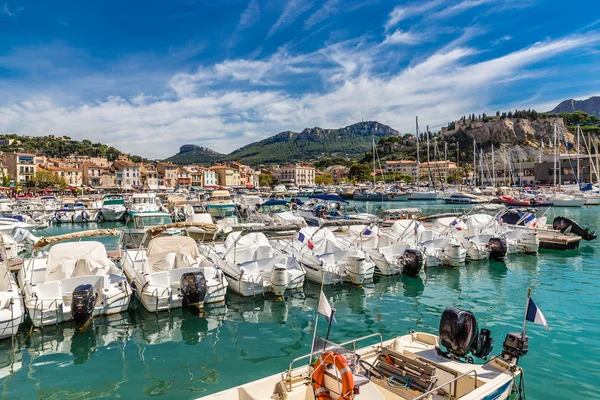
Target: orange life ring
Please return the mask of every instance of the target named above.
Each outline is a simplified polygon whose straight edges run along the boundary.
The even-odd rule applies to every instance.
[[[339,400],[352,400],[354,397],[354,379],[353,374],[345,358],[341,355],[335,352],[328,351],[328,352],[323,353],[315,363],[312,377],[313,381],[313,387],[315,398],[320,399],[330,399],[329,390],[324,386],[325,370],[328,365],[334,365],[342,379],[342,388]]]

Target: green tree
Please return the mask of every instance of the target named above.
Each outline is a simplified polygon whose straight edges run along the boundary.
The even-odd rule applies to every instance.
[[[268,187],[272,185],[274,176],[272,174],[262,173],[258,175],[259,181],[259,185],[262,187]]]
[[[355,163],[350,166],[349,176],[352,181],[357,182],[363,182],[371,180],[371,170],[369,165],[364,163]]]
[[[315,183],[318,185],[330,185],[334,183],[333,177],[332,174],[326,173],[322,174],[316,175],[315,179]]]
[[[10,177],[2,173],[2,186],[5,187],[9,187],[10,185]]]

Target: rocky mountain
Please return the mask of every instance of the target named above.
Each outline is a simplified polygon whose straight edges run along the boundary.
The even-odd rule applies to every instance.
[[[569,113],[576,111],[583,111],[589,114],[594,115],[597,117],[600,117],[600,96],[593,96],[586,100],[577,100],[571,99],[563,101],[557,105],[554,109],[548,112],[552,114]]]
[[[306,161],[323,157],[340,156],[356,156],[370,150],[372,146],[372,135],[377,143],[381,137],[398,136],[399,132],[388,126],[375,121],[365,121],[337,129],[307,128],[300,132],[284,131],[261,141],[249,144],[227,155],[215,156],[216,152],[206,149],[200,150],[196,149],[179,153],[167,160],[176,163],[185,163],[222,161],[239,161],[250,165],[267,164],[271,163],[278,164]],[[186,145],[184,150],[191,149],[190,145]]]
[[[187,144],[180,147],[179,153],[165,160],[177,164],[187,164],[198,163],[202,164],[209,163],[222,159],[225,155],[208,148],[191,144]]]

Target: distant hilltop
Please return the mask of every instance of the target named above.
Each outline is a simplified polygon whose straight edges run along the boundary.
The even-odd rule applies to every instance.
[[[251,165],[292,163],[336,155],[347,156],[358,156],[371,149],[372,137],[377,141],[383,137],[398,136],[399,132],[388,126],[375,121],[364,121],[336,129],[326,129],[318,127],[306,128],[300,132],[284,131],[268,138],[242,147],[227,155],[223,155],[207,148],[190,144],[182,146],[179,153],[166,160],[178,164],[205,163],[219,161],[237,161]]]
[[[576,111],[583,111],[587,113],[595,116],[600,118],[600,96],[593,96],[588,99],[584,100],[575,100],[573,99],[565,100],[560,103],[552,110],[547,113],[553,114],[570,113]]]

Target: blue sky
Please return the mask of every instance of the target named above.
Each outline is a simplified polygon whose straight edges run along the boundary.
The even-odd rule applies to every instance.
[[[39,135],[59,134],[108,143],[124,151],[149,157],[166,157],[177,152],[179,145],[192,143],[227,152],[282,131],[317,126],[335,128],[363,120],[377,120],[405,132],[414,132],[414,115],[418,115],[423,125],[440,126],[465,114],[532,107],[544,112],[566,98],[585,98],[600,93],[600,14],[595,1],[566,2],[554,0],[428,0],[409,2],[377,0],[311,0],[109,1],[0,1],[0,131]]]

